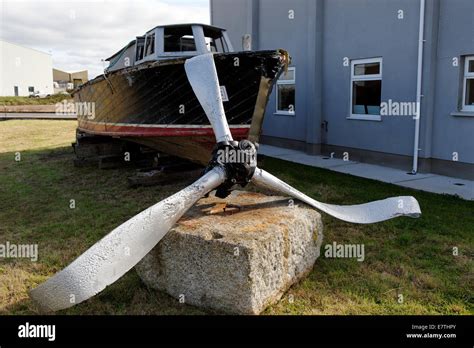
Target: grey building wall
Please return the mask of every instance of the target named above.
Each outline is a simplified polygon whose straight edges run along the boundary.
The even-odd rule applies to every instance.
[[[227,29],[231,42],[235,50],[242,50],[242,36],[245,34],[251,34],[253,38],[253,49],[258,49],[258,30],[259,8],[258,1],[250,0],[210,0],[211,23],[216,26],[220,26],[225,24],[224,28]]]
[[[459,162],[474,163],[474,117],[454,116],[450,114],[459,110],[458,102],[462,96],[461,79],[463,72],[462,58],[466,55],[474,55],[474,0],[444,0],[440,2],[439,35],[437,54],[436,80],[434,104],[434,118],[432,138],[432,157],[450,161],[454,152],[459,153]],[[457,57],[462,60],[457,68],[453,66],[453,57]]]
[[[333,0],[325,2],[323,53],[323,77],[324,103],[323,110],[324,118],[328,123],[327,144],[404,155],[411,155],[413,148],[414,122],[412,117],[383,117],[382,121],[348,120],[350,112],[351,68],[343,65],[343,60],[346,56],[351,60],[379,57],[383,58],[382,78],[382,101],[392,100],[397,101],[412,102],[416,101],[419,8],[417,0],[366,0],[362,1]],[[404,10],[404,20],[398,19],[398,9]]]
[[[296,67],[296,113],[292,116],[276,115],[275,92],[270,99],[264,125],[263,133],[266,138],[312,150],[317,153],[319,148],[356,149],[370,153],[379,153],[403,159],[403,165],[409,171],[413,152],[415,122],[411,116],[386,116],[380,121],[355,120],[347,119],[350,113],[351,68],[343,65],[345,56],[351,60],[378,57],[383,59],[382,101],[416,102],[419,15],[420,1],[410,0],[211,0],[211,20],[213,24],[227,28],[235,47],[240,49],[242,34],[253,34],[254,49],[288,49],[293,59],[292,65]],[[452,67],[452,58],[474,54],[474,0],[426,0],[424,73],[420,139],[420,156],[427,170],[431,169],[431,160],[451,161],[453,152],[459,153],[459,161],[474,164],[474,117],[451,116],[456,111],[461,93],[460,84],[462,65],[456,68]],[[288,10],[294,10],[294,20],[288,18]],[[399,10],[403,10],[403,19],[399,19]]]
[[[320,79],[315,79],[316,61],[316,43],[314,33],[317,25],[316,20],[318,5],[322,1],[308,0],[296,1],[289,4],[288,0],[237,0],[211,0],[211,20],[214,25],[225,27],[235,48],[241,48],[242,36],[247,33],[252,35],[253,49],[270,49],[283,48],[289,51],[292,57],[292,66],[296,67],[296,113],[291,116],[275,115],[276,107],[275,92],[271,95],[262,134],[316,144],[320,143],[321,135],[319,130],[321,113],[316,110],[321,101],[307,97],[306,91],[312,91],[316,93],[316,87]],[[295,14],[295,19],[289,20],[289,10],[293,10]],[[308,35],[308,30],[312,30],[314,35]],[[308,130],[308,124],[312,124],[310,132]],[[250,11],[253,15],[249,16]]]
[[[275,115],[276,107],[275,93],[272,93],[265,118],[263,134],[278,137],[286,138],[290,137],[295,140],[306,141],[306,118],[311,112],[307,103],[307,94],[302,92],[308,90],[309,84],[312,77],[307,73],[307,69],[313,56],[308,50],[306,36],[307,38],[308,22],[313,18],[302,15],[308,11],[308,1],[298,1],[291,5],[291,7],[287,5],[288,1],[282,0],[261,0],[260,5],[259,38],[259,49],[270,49],[283,48],[289,51],[292,57],[292,61],[291,66],[296,67],[296,85],[298,90],[296,94],[295,110],[295,114],[290,116],[286,115]],[[295,13],[295,19],[291,20],[288,17],[290,7]]]

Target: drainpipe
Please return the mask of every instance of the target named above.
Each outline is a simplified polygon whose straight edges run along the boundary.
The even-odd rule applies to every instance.
[[[415,122],[415,128],[413,156],[413,163],[412,174],[416,175],[418,171],[419,146],[420,128],[421,109],[422,89],[423,65],[424,37],[425,8],[425,0],[420,0],[420,9],[419,32],[418,55],[417,80],[417,94],[416,98],[417,108]]]

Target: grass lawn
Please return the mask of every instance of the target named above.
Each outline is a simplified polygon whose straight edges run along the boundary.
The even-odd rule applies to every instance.
[[[388,222],[364,226],[345,223],[323,214],[326,235],[322,246],[333,242],[365,245],[365,261],[319,258],[308,278],[291,288],[279,303],[267,309],[265,314],[474,314],[474,266],[472,258],[474,254],[474,203],[453,197],[420,192],[374,181],[268,158],[265,161],[265,169],[316,199],[335,204],[355,204],[397,195],[414,195],[419,201],[424,215],[419,219],[400,218]],[[126,179],[133,169],[102,170],[72,167],[74,155],[70,144],[75,138],[75,121],[11,121],[0,122],[0,243],[30,244],[38,242],[39,262],[22,259],[0,259],[0,314],[32,314],[37,313],[26,291],[44,281],[69,263],[111,230],[135,214],[184,187],[183,182],[172,186],[131,189],[127,188]],[[64,311],[60,314],[201,314],[202,310],[182,304],[165,294],[147,289],[132,270],[102,293],[86,302]],[[21,162],[15,162],[15,152],[21,152]],[[69,208],[71,198],[76,201],[76,209]],[[453,247],[459,248],[459,256],[453,256]],[[403,303],[398,302],[399,294],[403,295]]]
[[[53,105],[66,99],[68,100],[72,98],[68,95],[59,94],[55,94],[48,97],[42,98],[17,97],[0,97],[0,105],[12,106],[17,105]]]

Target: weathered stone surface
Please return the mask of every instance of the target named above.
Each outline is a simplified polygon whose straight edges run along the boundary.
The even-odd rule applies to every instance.
[[[175,226],[163,239],[136,267],[138,274],[149,287],[164,291],[177,299],[181,297],[186,303],[201,307],[228,313],[247,314],[259,314],[269,305],[279,300],[286,290],[310,271],[319,255],[323,236],[321,218],[318,212],[299,202],[292,208],[288,198],[264,195],[257,193],[235,191],[227,199],[221,200],[213,196],[201,199]],[[224,212],[221,205],[223,202],[241,206],[241,210],[233,208]]]

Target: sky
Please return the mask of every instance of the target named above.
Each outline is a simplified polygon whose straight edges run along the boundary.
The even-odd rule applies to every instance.
[[[209,12],[209,0],[49,0],[0,0],[0,39],[52,54],[53,67],[70,72],[88,70],[90,79],[101,73],[108,63],[100,61],[109,57],[120,49],[137,36],[158,25],[164,24],[187,23],[210,23]]]

